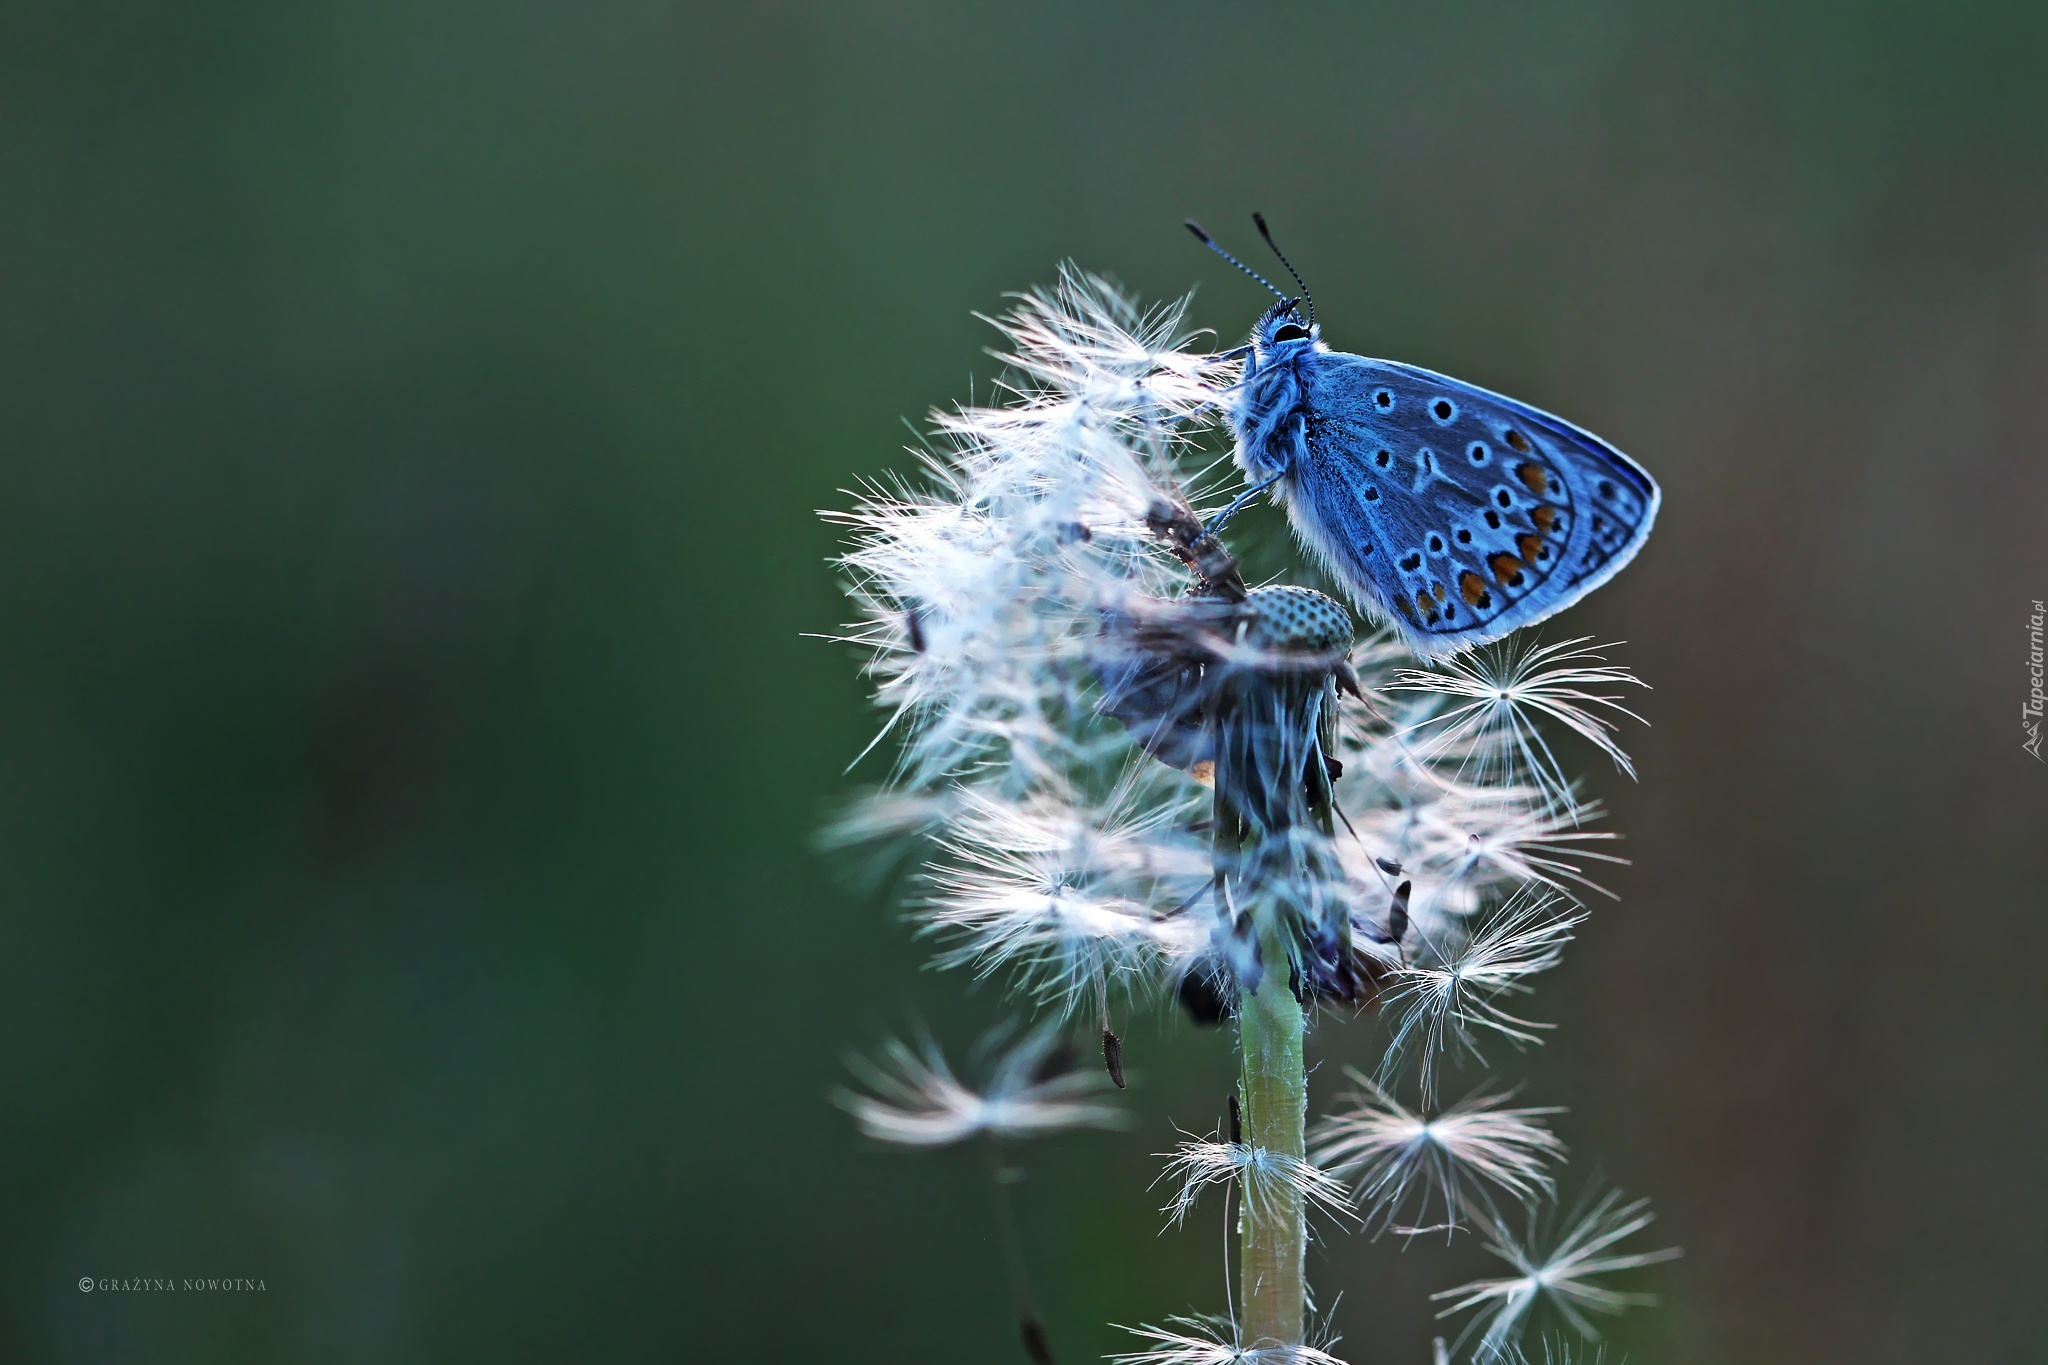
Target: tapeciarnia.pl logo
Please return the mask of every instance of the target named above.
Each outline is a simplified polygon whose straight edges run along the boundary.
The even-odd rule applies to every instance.
[[[2042,718],[2048,697],[2044,697],[2044,650],[2043,646],[2044,618],[2048,618],[2048,608],[2041,599],[2034,599],[2029,624],[2029,643],[2028,666],[2030,677],[2029,697],[2023,708],[2023,727],[2027,737],[2021,747],[2039,761],[2048,762],[2042,755]]]

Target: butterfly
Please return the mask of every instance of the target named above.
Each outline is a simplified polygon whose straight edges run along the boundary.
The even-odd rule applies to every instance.
[[[1301,288],[1300,298],[1288,297],[1216,244],[1196,223],[1186,224],[1199,240],[1279,296],[1253,327],[1240,378],[1225,396],[1225,414],[1237,442],[1234,458],[1253,486],[1208,524],[1211,533],[1260,491],[1268,490],[1285,507],[1297,536],[1369,616],[1393,626],[1419,654],[1439,658],[1493,640],[1564,610],[1617,573],[1644,545],[1660,505],[1660,489],[1644,469],[1602,439],[1570,422],[1502,395],[1419,367],[1331,350],[1323,343],[1307,288],[1255,213],[1257,229]]]

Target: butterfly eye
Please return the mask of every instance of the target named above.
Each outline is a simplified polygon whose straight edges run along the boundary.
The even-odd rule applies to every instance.
[[[1273,332],[1271,339],[1272,344],[1295,340],[1305,339],[1310,335],[1306,328],[1291,323],[1282,325]]]

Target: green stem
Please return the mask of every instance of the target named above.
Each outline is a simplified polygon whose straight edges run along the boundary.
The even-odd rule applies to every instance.
[[[1266,970],[1258,992],[1242,1000],[1239,1015],[1244,1142],[1273,1156],[1305,1158],[1306,1085],[1303,1048],[1304,1012],[1289,986],[1288,950],[1276,934],[1265,945]],[[1244,1193],[1240,1218],[1241,1253],[1242,1339],[1247,1345],[1293,1345],[1304,1341],[1306,1214],[1301,1195],[1285,1182],[1269,1182],[1263,1197],[1255,1198],[1248,1187]]]

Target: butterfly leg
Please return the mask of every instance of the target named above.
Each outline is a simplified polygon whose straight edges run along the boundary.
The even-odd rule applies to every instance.
[[[1248,489],[1223,510],[1215,515],[1204,527],[1205,534],[1212,536],[1218,533],[1230,519],[1255,497],[1278,481],[1288,471],[1284,470]]]
[[[1276,483],[1293,469],[1296,457],[1306,453],[1307,422],[1304,418],[1295,425],[1294,439],[1278,471],[1245,491],[1205,526],[1204,531],[1212,537],[1253,498]]]

